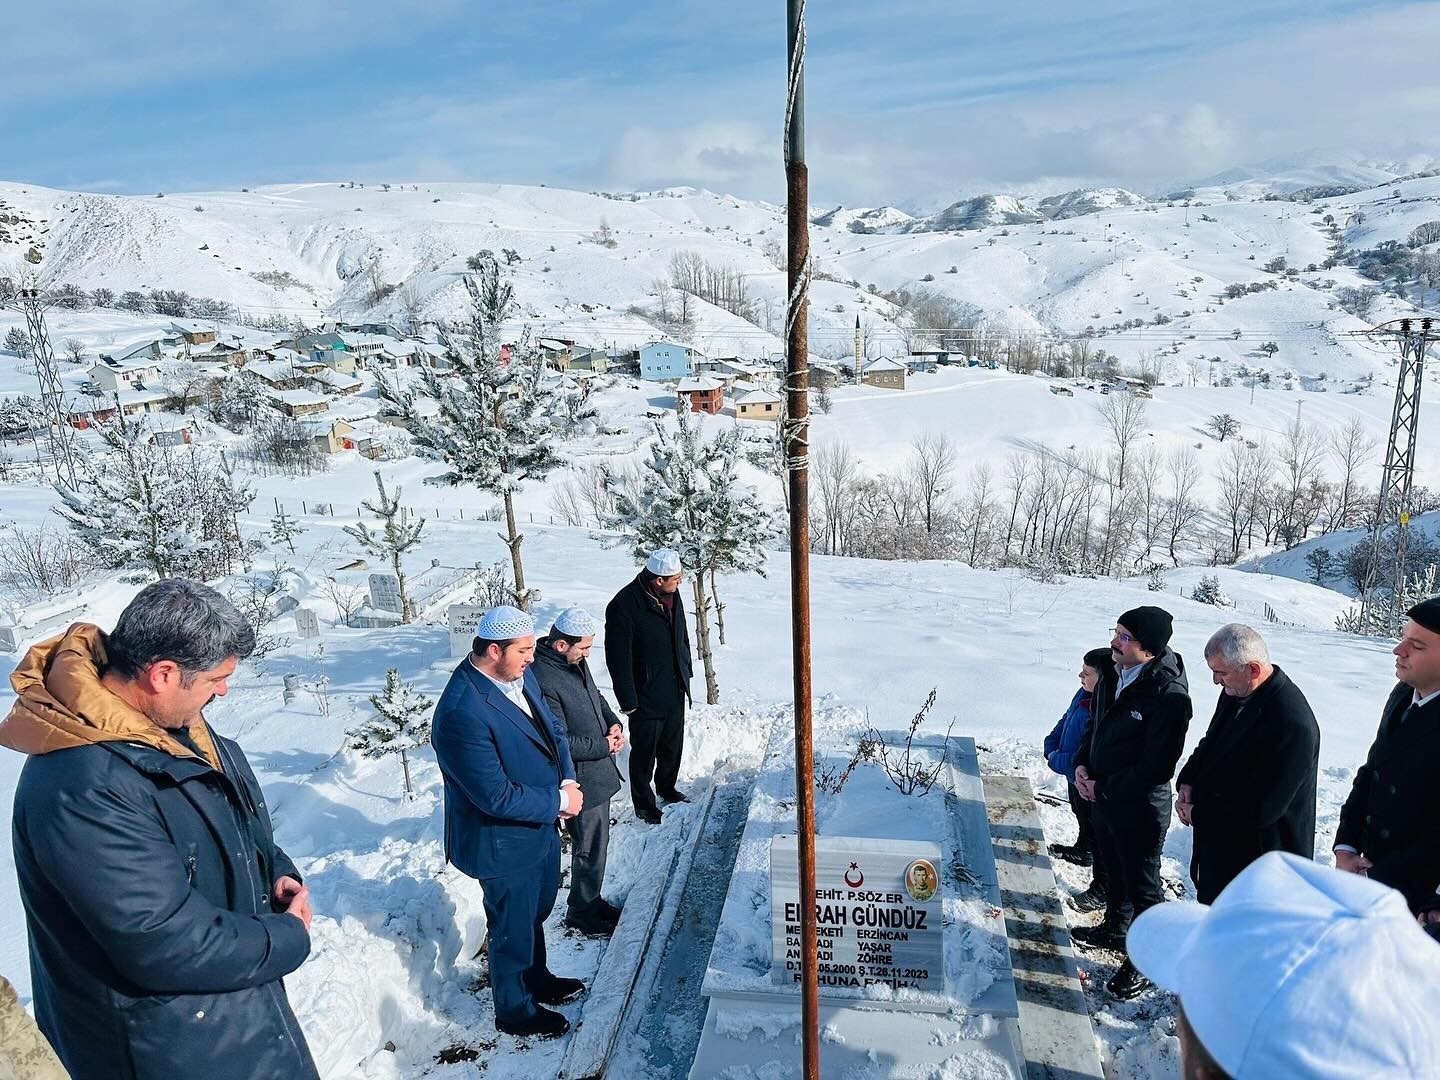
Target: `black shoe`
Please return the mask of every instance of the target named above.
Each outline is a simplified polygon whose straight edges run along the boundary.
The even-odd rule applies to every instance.
[[[1107,903],[1107,895],[1105,889],[1093,883],[1083,892],[1072,896],[1067,899],[1069,906],[1078,912],[1087,913],[1099,910],[1105,907]]]
[[[510,1035],[543,1039],[555,1038],[564,1034],[570,1029],[570,1023],[566,1017],[559,1013],[545,1008],[538,1008],[534,1016],[516,1023],[508,1023],[497,1020],[496,1026],[499,1031]]]
[[[1087,849],[1080,848],[1074,845],[1050,844],[1048,849],[1051,855],[1062,860],[1078,866],[1089,867],[1093,865],[1093,858],[1091,852]]]
[[[1072,940],[1083,947],[1123,951],[1125,947],[1125,934],[1117,929],[1102,922],[1094,927],[1077,927],[1070,932]]]
[[[1138,970],[1127,958],[1115,975],[1107,982],[1107,991],[1118,1000],[1131,1000],[1153,986],[1152,982],[1142,974]]]
[[[586,987],[581,980],[556,976],[533,993],[534,998],[539,1002],[546,1005],[561,1005],[575,1000],[584,994]]]
[[[638,809],[637,807],[635,814],[637,820],[653,825],[659,825],[663,819],[659,808],[650,808]]]
[[[608,918],[602,910],[591,909],[581,912],[567,913],[562,925],[586,937],[611,937],[617,923]]]
[[[622,909],[602,899],[597,899],[595,905],[602,917],[613,925],[618,923]]]
[[[660,797],[670,803],[688,803],[691,801],[686,794],[677,789],[667,792],[660,792]]]

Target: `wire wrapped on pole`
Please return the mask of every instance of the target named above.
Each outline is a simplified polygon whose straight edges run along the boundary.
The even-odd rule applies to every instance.
[[[808,178],[804,150],[805,0],[787,0],[788,69],[784,150],[787,196],[787,244],[789,283],[785,323],[787,372],[784,435],[785,476],[789,491],[792,648],[794,699],[796,818],[801,958],[800,962],[802,1073],[803,1080],[819,1080],[820,1049],[816,885],[810,625],[808,450],[808,292],[813,270],[808,239]]]

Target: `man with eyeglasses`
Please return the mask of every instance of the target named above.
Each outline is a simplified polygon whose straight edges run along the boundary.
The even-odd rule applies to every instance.
[[[1182,657],[1168,647],[1173,628],[1171,613],[1154,606],[1141,606],[1121,614],[1110,642],[1115,672],[1105,674],[1091,721],[1076,756],[1075,784],[1082,797],[1092,802],[1096,848],[1107,872],[1107,904],[1104,918],[1098,926],[1077,928],[1071,936],[1082,945],[1123,950],[1130,919],[1163,900],[1160,877],[1160,856],[1171,815],[1171,781],[1183,749],[1192,709]],[[1106,986],[1112,995],[1122,999],[1134,998],[1152,984],[1127,959]]]

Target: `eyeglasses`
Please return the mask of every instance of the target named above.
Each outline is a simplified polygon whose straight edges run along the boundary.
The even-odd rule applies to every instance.
[[[1120,631],[1118,628],[1112,628],[1112,634],[1114,639],[1121,645],[1127,645],[1135,641],[1134,637],[1128,633]]]

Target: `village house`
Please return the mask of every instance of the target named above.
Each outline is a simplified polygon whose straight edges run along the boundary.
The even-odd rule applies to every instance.
[[[811,361],[808,365],[807,377],[809,387],[815,389],[833,389],[843,381],[841,370],[832,364],[827,364]]]
[[[215,328],[205,326],[197,322],[187,322],[175,321],[171,323],[171,331],[181,339],[188,346],[194,346],[214,343],[218,337]]]
[[[608,353],[602,349],[592,349],[578,352],[570,359],[569,369],[573,371],[588,371],[598,375],[608,373],[610,366],[610,359]]]
[[[889,389],[904,389],[907,372],[906,365],[890,358],[882,357],[864,366],[862,380],[863,384]]]
[[[780,395],[768,389],[761,388],[753,390],[735,399],[735,416],[741,420],[779,420],[783,412],[783,400]]]
[[[242,369],[244,375],[263,382],[273,389],[294,389],[310,381],[311,376],[292,362],[283,362],[279,360],[257,360],[252,361]],[[298,356],[292,352],[291,357]]]
[[[691,412],[717,414],[722,410],[724,403],[722,384],[708,375],[682,379],[677,386],[677,394],[680,399],[689,403]]]
[[[88,370],[89,377],[107,397],[118,392],[146,388],[148,384],[159,383],[160,369],[154,362],[127,362],[101,360]]]
[[[308,390],[300,389],[270,390],[267,395],[270,401],[286,415],[292,418],[298,418],[324,412],[329,408],[330,402],[326,397]]]
[[[672,381],[688,378],[695,372],[697,361],[703,361],[703,355],[689,347],[672,342],[659,341],[646,344],[640,351],[640,376],[649,381]]]
[[[543,363],[547,366],[562,372],[569,369],[575,353],[575,341],[547,337],[537,340],[537,348]]]
[[[353,375],[327,369],[323,369],[309,376],[310,381],[329,393],[341,396],[350,396],[358,393],[363,387],[362,381]]]

